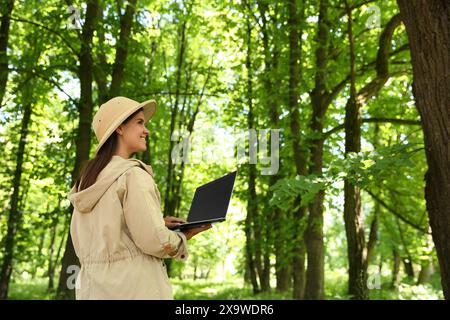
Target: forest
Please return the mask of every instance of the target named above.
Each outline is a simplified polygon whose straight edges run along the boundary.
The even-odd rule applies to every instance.
[[[132,156],[152,166],[161,195],[162,214],[185,218],[196,187],[237,169],[238,173],[226,220],[189,241],[189,259],[185,262],[166,260],[175,299],[286,299],[305,300],[378,299],[382,300],[450,299],[450,2],[446,0],[206,0],[65,0],[0,0],[0,246],[0,299],[74,299],[74,286],[79,264],[69,232],[73,207],[67,197],[86,160],[92,158],[97,142],[90,123],[101,104],[118,95],[139,101],[155,99],[159,108],[148,124],[147,151]]]

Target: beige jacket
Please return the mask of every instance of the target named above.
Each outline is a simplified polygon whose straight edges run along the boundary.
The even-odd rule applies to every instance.
[[[152,167],[136,159],[125,159],[119,156],[113,156],[112,160],[100,173],[95,183],[90,187],[78,193],[74,185],[69,194],[69,199],[74,207],[71,223],[71,235],[76,253],[81,263],[81,269],[77,278],[76,299],[173,299],[172,291],[163,258],[174,258],[185,261],[188,257],[186,239],[183,233],[172,231],[166,228],[160,208],[160,193],[154,181]]]

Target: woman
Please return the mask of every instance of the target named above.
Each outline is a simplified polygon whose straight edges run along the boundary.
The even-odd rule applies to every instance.
[[[153,100],[142,103],[123,97],[116,97],[102,105],[94,117],[92,126],[99,142],[95,152],[95,158],[89,161],[81,171],[80,178],[69,194],[69,198],[74,207],[71,223],[71,235],[76,253],[81,263],[81,269],[77,278],[76,299],[173,299],[172,291],[163,258],[186,260],[188,255],[186,241],[195,235],[210,228],[210,225],[182,232],[175,232],[166,228],[186,221],[172,217],[162,218],[160,206],[160,194],[153,178],[152,168],[139,160],[129,158],[133,153],[146,150],[146,137],[149,133],[144,124],[155,114],[156,104]]]

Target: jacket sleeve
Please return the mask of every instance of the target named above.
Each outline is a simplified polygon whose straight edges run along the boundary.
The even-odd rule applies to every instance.
[[[123,200],[123,210],[126,224],[135,243],[144,253],[161,258],[174,258],[180,260],[186,260],[188,256],[186,236],[182,233],[169,230],[166,226],[161,212],[159,199],[156,194],[157,188],[152,176],[142,169],[138,167],[134,167],[126,172],[126,182]]]

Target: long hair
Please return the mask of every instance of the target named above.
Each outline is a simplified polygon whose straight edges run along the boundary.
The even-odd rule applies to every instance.
[[[89,187],[95,183],[99,174],[106,166],[110,161],[112,157],[116,151],[118,144],[117,132],[115,130],[113,133],[102,146],[97,153],[93,159],[87,161],[83,166],[80,172],[79,178],[76,182],[77,190],[80,191],[85,189]],[[138,113],[143,110],[143,107],[129,116],[122,124],[125,124],[129,121]]]

